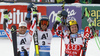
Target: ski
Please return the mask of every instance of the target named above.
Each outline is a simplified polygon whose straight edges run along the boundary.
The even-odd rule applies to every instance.
[[[36,21],[36,30],[34,35],[33,36],[35,48],[36,56],[40,56],[39,51],[38,39],[37,26],[37,15],[32,16],[35,18],[33,19],[36,19],[35,23]]]
[[[37,12],[38,12],[37,7],[34,3],[30,3],[32,4],[28,5],[27,9],[28,8],[29,11],[30,9],[33,13],[33,19],[32,19],[34,22],[34,27],[36,24],[36,28],[34,29],[36,29],[34,34],[33,35],[34,44],[35,48],[35,52],[36,56],[40,56],[39,51],[38,38],[37,27],[37,23],[38,19]]]
[[[16,26],[14,25],[12,25],[11,28],[12,40],[14,53],[14,56],[17,56],[17,39],[16,30]]]
[[[87,27],[85,27],[84,32],[84,40],[83,38],[84,43],[83,41],[84,46],[82,48],[82,56],[85,56],[86,51],[87,47],[88,40],[89,40],[90,33],[90,29],[87,25]]]

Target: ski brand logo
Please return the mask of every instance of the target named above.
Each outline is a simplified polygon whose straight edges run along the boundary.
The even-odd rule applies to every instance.
[[[90,33],[90,29],[87,25],[87,27],[85,27],[84,34],[84,38],[88,38]]]
[[[14,28],[12,27],[11,31],[14,31]]]
[[[88,27],[86,31],[87,32],[89,32]]]

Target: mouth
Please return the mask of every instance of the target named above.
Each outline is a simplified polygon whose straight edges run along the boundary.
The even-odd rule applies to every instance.
[[[21,31],[23,33],[26,31]]]

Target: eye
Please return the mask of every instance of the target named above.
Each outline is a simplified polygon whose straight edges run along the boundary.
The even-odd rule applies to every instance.
[[[22,28],[24,27],[19,27]]]
[[[27,29],[25,26],[24,29]]]

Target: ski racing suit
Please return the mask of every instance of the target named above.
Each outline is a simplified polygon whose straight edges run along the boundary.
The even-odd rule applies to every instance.
[[[84,42],[84,39],[81,34],[78,33],[74,34],[68,34],[70,33],[69,30],[63,30],[63,32],[61,34],[62,28],[61,27],[57,25],[56,32],[57,35],[63,38],[65,45],[65,56],[81,56],[82,55],[82,51],[81,53]],[[90,30],[90,35],[92,36],[88,37],[91,39],[95,37],[93,36],[91,31]],[[88,43],[87,41],[86,45]]]
[[[81,51],[83,43],[83,40],[81,35],[77,33],[76,34],[66,35],[66,33],[64,33],[64,38],[63,39],[65,43],[65,56],[80,56]]]
[[[48,29],[44,31],[41,30],[40,27],[37,27],[38,38],[39,48],[39,52],[40,56],[50,56],[50,46],[52,38],[54,34],[54,31],[49,29]],[[35,56],[36,56],[36,55],[35,54]]]
[[[62,27],[61,27],[57,25],[56,32],[56,34],[64,40],[65,46],[65,56],[80,56],[81,50],[83,46],[83,36],[82,38],[81,34],[75,33],[77,34],[68,34],[70,33],[69,30],[63,30],[62,32]]]
[[[18,55],[23,56],[29,56],[29,52],[30,46],[34,32],[35,32],[35,28],[33,28],[37,26],[33,24],[37,23],[36,22],[36,19],[35,21],[33,17],[32,24],[30,27],[29,32],[25,33],[26,34],[21,34],[17,33],[17,52],[21,54]],[[9,29],[8,28],[8,23],[7,21],[6,26],[7,26],[6,31],[5,31],[10,40],[12,41],[12,39],[10,38],[12,38],[11,34],[11,30]],[[26,53],[28,55],[23,55]]]

